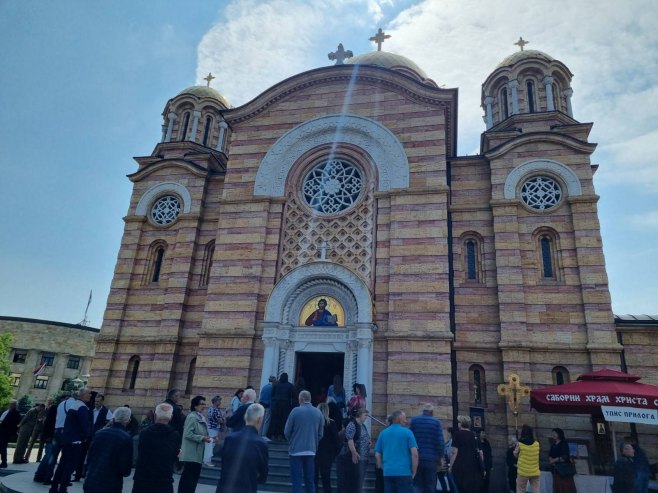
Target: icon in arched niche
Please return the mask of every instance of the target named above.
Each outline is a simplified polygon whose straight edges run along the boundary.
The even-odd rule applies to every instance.
[[[329,296],[320,295],[311,299],[304,305],[300,315],[300,325],[313,326],[344,326],[345,320],[344,310],[341,304],[335,299]]]

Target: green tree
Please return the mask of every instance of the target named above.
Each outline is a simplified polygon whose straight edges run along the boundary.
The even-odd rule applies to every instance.
[[[27,413],[34,405],[34,401],[31,396],[26,394],[21,397],[18,401],[17,406],[18,411],[23,415]]]
[[[10,383],[10,376],[9,378],[10,366],[9,357],[13,341],[13,335],[10,333],[2,333],[0,336],[0,408],[6,408],[13,395],[13,389]]]

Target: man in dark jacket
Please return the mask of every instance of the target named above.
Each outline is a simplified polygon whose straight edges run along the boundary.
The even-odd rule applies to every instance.
[[[174,465],[178,457],[180,439],[178,434],[169,424],[173,414],[173,408],[171,404],[165,402],[158,405],[155,410],[155,423],[142,431],[139,436],[139,443],[137,463],[133,479],[134,481],[132,493],[173,493],[173,481]]]
[[[9,442],[16,437],[19,424],[21,420],[21,416],[17,409],[17,400],[12,400],[9,404],[8,410],[4,412],[2,416],[0,416],[0,457],[1,459],[0,468],[7,468],[7,446]]]
[[[45,444],[45,453],[35,473],[34,478],[34,482],[48,482],[50,485],[50,480],[53,474],[56,461],[56,455],[60,450],[54,450],[54,444],[55,428],[58,405],[69,396],[61,395],[58,400],[48,407],[42,431],[40,437],[40,442]]]
[[[265,440],[259,436],[258,431],[264,418],[264,408],[259,404],[253,404],[246,409],[245,416],[246,425],[241,431],[229,434],[225,440],[221,456],[222,464],[221,473],[217,488],[215,493],[256,493],[258,483],[263,484],[267,481],[268,469],[268,449]]]
[[[273,386],[272,397],[272,414],[270,426],[268,433],[268,437],[276,441],[285,439],[283,438],[285,424],[292,408],[294,395],[294,386],[288,380],[288,374],[284,372]]]
[[[232,416],[228,419],[227,424],[233,433],[242,430],[245,426],[245,422],[244,418],[247,410],[255,401],[256,397],[256,393],[254,389],[246,389],[243,394],[242,399],[242,403]]]
[[[132,464],[132,439],[125,428],[130,421],[131,413],[130,409],[126,407],[119,407],[114,412],[112,425],[96,432],[89,448],[87,467],[87,472],[83,487],[84,493],[122,493],[123,477],[130,476]]]
[[[436,488],[436,477],[437,465],[440,465],[444,455],[444,440],[442,428],[440,421],[433,417],[433,406],[428,403],[423,406],[421,414],[412,418],[410,428],[417,442],[419,458],[417,473],[414,479],[414,485],[417,491],[421,493],[434,493]]]
[[[91,432],[91,420],[89,416],[89,410],[86,404],[90,399],[91,393],[89,389],[84,388],[77,391],[77,396],[75,396],[73,401],[69,406],[67,400],[64,404],[65,418],[63,429],[61,433],[62,456],[54,475],[49,493],[67,493],[67,487],[80,459],[83,441],[89,437]]]
[[[167,394],[167,399],[163,402],[170,404],[173,408],[173,414],[169,425],[177,431],[182,440],[183,429],[185,420],[185,417],[182,411],[182,407],[179,403],[181,394],[179,390],[175,389],[170,389]]]

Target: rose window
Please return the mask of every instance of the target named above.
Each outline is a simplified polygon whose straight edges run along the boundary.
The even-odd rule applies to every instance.
[[[541,210],[549,209],[557,205],[560,201],[562,197],[562,191],[560,186],[554,179],[544,176],[537,176],[526,181],[521,188],[521,197],[524,203],[532,209]]]
[[[154,223],[160,225],[167,225],[171,223],[176,219],[180,212],[181,207],[180,205],[180,201],[176,196],[170,195],[166,195],[157,200],[152,207],[151,212],[151,218]]]
[[[302,192],[307,205],[316,211],[325,214],[334,214],[347,209],[355,203],[361,192],[363,185],[359,170],[352,164],[346,161],[336,159],[332,159],[317,165],[310,170],[306,176],[303,183]]]

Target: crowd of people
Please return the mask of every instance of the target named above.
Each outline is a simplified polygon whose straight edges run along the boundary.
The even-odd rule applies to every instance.
[[[173,493],[175,473],[180,473],[177,493],[195,493],[203,465],[214,468],[213,458],[221,462],[221,472],[215,493],[254,493],[268,478],[268,441],[287,442],[292,493],[332,492],[331,471],[335,464],[338,493],[361,493],[373,447],[377,473],[376,491],[384,493],[434,493],[438,492],[488,493],[493,462],[491,446],[484,430],[472,431],[470,416],[457,416],[457,430],[448,427],[446,436],[431,404],[424,404],[417,415],[408,420],[403,410],[394,411],[373,446],[367,423],[366,387],[355,383],[348,401],[339,375],[314,407],[310,391],[291,384],[285,372],[277,379],[273,375],[259,393],[251,387],[237,390],[227,408],[223,409],[221,396],[211,397],[209,406],[204,395],[192,397],[187,415],[183,410],[180,391],[172,388],[163,401],[147,413],[140,426],[127,405],[111,410],[104,405],[104,397],[84,388],[45,405],[36,405],[21,417],[14,400],[0,417],[0,467],[7,467],[7,444],[14,435],[16,439],[13,463],[26,463],[36,440],[40,444],[34,481],[50,486],[49,493],[66,493],[72,481],[82,481],[85,493],[121,493],[124,479],[134,470],[132,493]],[[518,439],[510,437],[506,458],[509,491],[540,493],[540,445],[529,425],[523,425]],[[635,443],[627,439],[622,445],[620,458],[615,463],[613,493],[647,493],[650,469],[646,453]],[[552,475],[553,493],[576,493],[572,455],[563,430],[554,427],[548,460]]]

